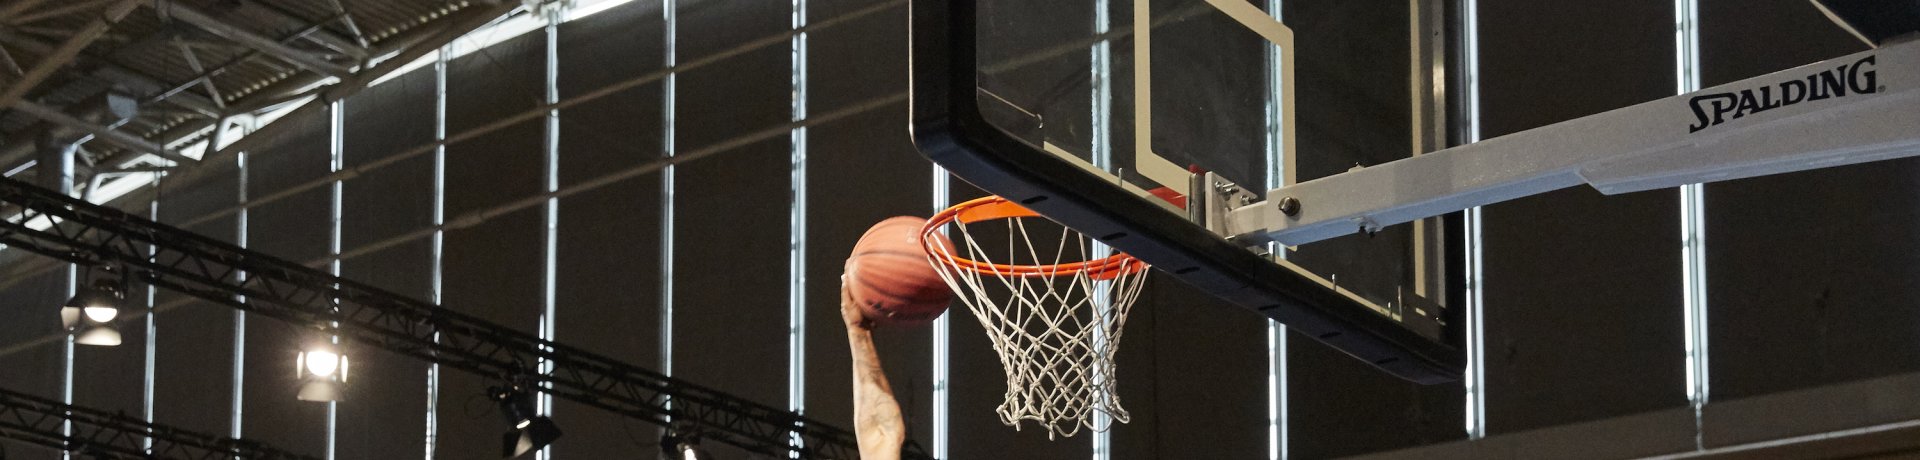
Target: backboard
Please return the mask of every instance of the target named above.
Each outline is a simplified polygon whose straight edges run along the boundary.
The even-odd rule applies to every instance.
[[[913,0],[914,138],[922,152],[958,177],[1150,263],[1153,267],[1240,306],[1250,308],[1404,379],[1426,383],[1456,380],[1464,363],[1439,303],[1425,296],[1440,296],[1443,231],[1434,222],[1370,229],[1360,234],[1288,249],[1208,230],[1207,221],[1230,207],[1256,202],[1265,190],[1429,151],[1445,136],[1435,85],[1441,74],[1438,2],[1414,1],[1389,4],[1327,0],[1071,0],[1036,2],[1010,0]]]

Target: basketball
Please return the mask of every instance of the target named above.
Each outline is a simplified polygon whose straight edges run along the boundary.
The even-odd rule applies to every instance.
[[[953,294],[938,272],[931,266],[922,242],[921,230],[927,220],[917,217],[899,216],[886,219],[874,225],[858,241],[844,267],[849,296],[861,309],[864,316],[876,326],[914,326],[930,323],[947,310]],[[941,236],[940,244],[952,248],[952,242]]]

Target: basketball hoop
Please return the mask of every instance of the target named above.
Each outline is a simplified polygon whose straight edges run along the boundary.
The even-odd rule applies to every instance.
[[[932,237],[952,224],[954,245],[926,244],[930,262],[986,329],[1003,366],[1008,384],[1004,402],[996,409],[1002,422],[1019,430],[1022,421],[1031,420],[1047,427],[1050,436],[1073,436],[1083,427],[1104,432],[1114,422],[1128,422],[1128,413],[1122,408],[1116,392],[1114,355],[1129,310],[1138,298],[1149,266],[1131,256],[1119,253],[1072,229],[1060,226],[1058,243],[1048,248],[1044,239],[1037,246],[1035,237],[1051,238],[1054,224],[1032,211],[1000,197],[984,197],[956,205],[932,217],[923,229],[923,242],[940,240]],[[989,221],[1005,221],[1007,250],[996,253],[986,251],[974,232],[995,232]],[[1040,232],[1029,232],[1029,218],[1042,223]],[[998,243],[999,234],[986,241]]]

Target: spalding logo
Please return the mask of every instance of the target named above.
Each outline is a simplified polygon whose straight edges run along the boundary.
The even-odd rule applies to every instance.
[[[1724,93],[1707,94],[1694,97],[1689,101],[1696,119],[1689,132],[1695,132],[1752,114],[1801,103],[1843,97],[1853,94],[1870,94],[1879,92],[1875,70],[1875,56],[1870,55],[1857,62],[1810,75],[1803,79],[1791,80],[1779,84]]]

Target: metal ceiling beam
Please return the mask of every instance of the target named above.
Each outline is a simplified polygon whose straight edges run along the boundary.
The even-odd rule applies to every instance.
[[[92,134],[97,139],[185,164],[197,163],[197,160],[172,151],[159,144],[136,135],[110,129],[104,126],[88,122],[55,108],[28,101],[20,101],[14,104],[14,109],[34,117],[62,126],[83,131]]]
[[[73,64],[94,67],[96,76],[116,81],[126,80],[127,85],[148,88],[153,88],[157,91],[175,86],[144,73],[105,59],[80,55],[73,59]],[[56,45],[46,42],[39,38],[25,35],[0,28],[0,42],[34,54],[44,55],[52,53]],[[209,100],[196,94],[182,93],[143,102],[154,102],[160,99],[211,117],[217,115],[220,111]],[[157,34],[136,41],[146,40],[158,37]]]
[[[312,93],[318,97],[280,118],[288,119],[325,110],[331,103],[352,96],[386,75],[395,71],[482,26],[519,8],[521,4],[517,2],[500,2],[492,5],[482,4],[481,8],[466,10],[456,14],[472,12],[454,19],[445,28],[402,50],[397,54],[381,61],[377,64],[337,83],[317,89]],[[270,129],[274,125],[269,125],[219,150],[216,154],[209,156],[231,155],[239,151],[257,147],[261,139],[267,137],[259,134],[261,130]],[[236,107],[248,107],[248,104],[235,104]]]
[[[364,60],[370,56],[368,49],[363,45],[324,29],[317,29],[301,36],[306,39],[354,58],[356,60]],[[273,3],[260,1],[243,2],[243,6],[252,11],[257,11],[283,22],[306,24],[312,23],[313,21],[299,16]],[[333,18],[320,23],[333,22]]]
[[[500,1],[478,3],[451,13],[426,27],[415,28],[381,41],[377,49],[372,52],[373,56],[396,55],[381,61],[373,69],[361,69],[359,75],[371,75],[360,88],[395,70],[512,11],[519,6],[518,2]],[[320,90],[300,91],[322,81],[325,77],[311,74],[300,74],[271,84],[268,88],[253,92],[240,100],[228,104],[230,113],[238,114],[258,111],[266,107],[318,94]],[[164,143],[170,144],[199,135],[214,124],[214,119],[192,122],[171,128],[154,137]],[[113,166],[128,164],[146,155],[143,151],[123,151],[97,163],[104,165]],[[228,158],[237,150],[229,148],[202,157],[203,161],[216,161]],[[240,143],[259,136],[250,135],[241,138]],[[352,92],[342,92],[339,97],[351,96]]]
[[[56,71],[70,63],[87,47],[104,34],[116,23],[122,19],[145,0],[120,0],[83,26],[48,55],[44,56],[23,76],[0,93],[0,109],[12,107],[24,98],[28,92],[52,75]]]
[[[45,0],[16,0],[12,2],[0,7],[0,20],[9,20],[19,14],[36,6]]]
[[[0,389],[0,436],[94,459],[196,459],[319,460],[314,457],[299,455],[252,440],[235,439],[190,431],[166,425],[154,424],[124,415],[101,410],[71,405],[15,391]],[[149,437],[154,442],[150,451],[142,444]],[[63,434],[62,426],[70,421],[70,435]]]
[[[164,15],[187,22],[215,35],[240,43],[248,47],[300,66],[308,70],[322,73],[335,77],[345,79],[353,75],[352,69],[347,66],[332,62],[314,53],[285,45],[276,40],[231,24],[179,2],[163,2],[165,10]]]

